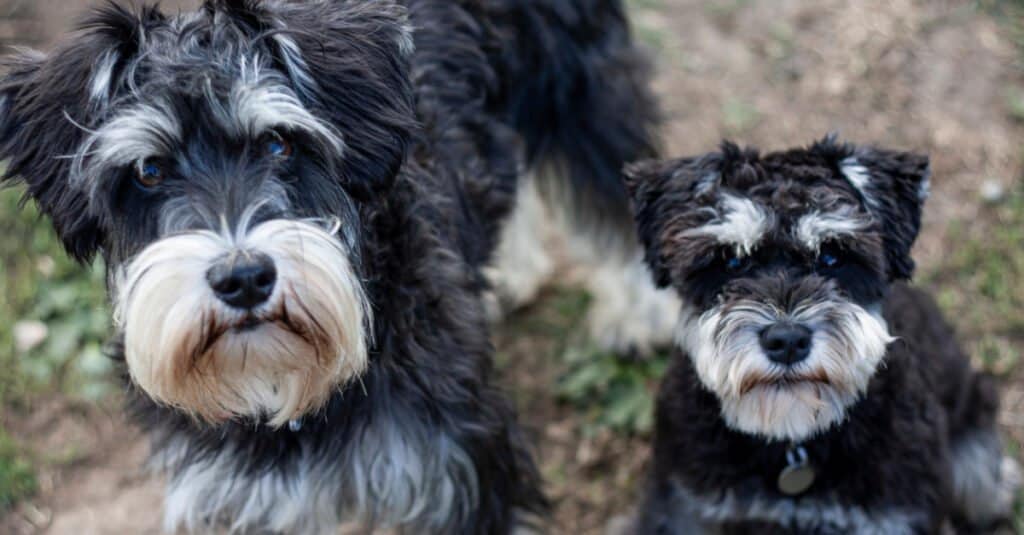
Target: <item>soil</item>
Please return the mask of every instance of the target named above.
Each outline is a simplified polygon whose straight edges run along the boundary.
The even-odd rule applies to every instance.
[[[1024,128],[1007,110],[1007,90],[1021,86],[1020,53],[1000,23],[967,2],[925,0],[799,1],[795,0],[704,2],[693,0],[637,0],[634,15],[639,37],[657,47],[657,89],[666,110],[665,145],[674,154],[700,153],[714,148],[723,136],[771,150],[810,142],[833,130],[846,139],[930,152],[933,159],[933,192],[916,255],[923,270],[940,264],[947,249],[947,231],[952,220],[984,226],[986,205],[981,201],[982,187],[1010,187],[1020,177]],[[124,422],[115,404],[95,406],[54,399],[42,401],[12,420],[16,436],[46,459],[39,495],[0,520],[2,533],[111,534],[159,532],[162,483],[144,473],[146,442]],[[563,368],[555,354],[558,336],[520,336],[515,319],[498,334],[497,341],[504,362],[503,382],[519,402],[522,419],[534,437],[548,489],[556,505],[553,533],[600,534],[632,511],[649,452],[646,438],[584,431],[578,410],[559,403],[551,389]],[[8,1],[0,4],[35,4],[36,18],[0,28],[0,40],[47,44],[84,2],[48,0],[40,2]],[[1024,435],[1024,421],[1008,412],[1002,419],[1008,434],[1020,442]],[[1024,399],[1024,389],[1018,380],[1006,386],[1007,407]],[[519,316],[543,310],[543,303]]]

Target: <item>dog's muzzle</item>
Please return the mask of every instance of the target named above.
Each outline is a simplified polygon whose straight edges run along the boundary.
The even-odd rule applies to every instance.
[[[846,409],[864,393],[892,338],[881,314],[831,294],[827,298],[805,300],[788,307],[762,301],[741,299],[714,307],[702,313],[685,312],[678,333],[678,343],[691,357],[700,380],[721,401],[723,417],[730,426],[740,431],[782,440],[802,440],[844,419]]]
[[[156,401],[170,405],[212,423],[236,417],[266,418],[270,425],[279,426],[320,407],[337,388],[361,374],[366,368],[370,308],[345,246],[331,231],[309,222],[273,219],[243,232],[194,231],[172,235],[151,244],[125,266],[114,280],[115,322],[124,334],[126,359],[132,379]]]

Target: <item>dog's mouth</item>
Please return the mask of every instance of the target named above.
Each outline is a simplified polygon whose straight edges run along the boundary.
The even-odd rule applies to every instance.
[[[233,331],[242,333],[252,331],[267,323],[267,319],[258,316],[254,314],[249,314],[230,328]]]
[[[289,332],[297,336],[308,344],[318,347],[322,346],[324,342],[323,326],[312,317],[306,323],[298,321],[283,303],[272,308],[261,311],[252,311],[232,321],[223,323],[210,323],[204,333],[203,342],[199,345],[193,359],[197,359],[211,350],[222,338],[237,335],[247,335],[266,328],[279,329]]]
[[[798,373],[788,373],[780,375],[752,375],[744,380],[741,385],[740,394],[745,395],[756,389],[761,388],[787,389],[799,386],[807,385],[830,386],[832,382],[823,370],[815,370],[810,372]]]

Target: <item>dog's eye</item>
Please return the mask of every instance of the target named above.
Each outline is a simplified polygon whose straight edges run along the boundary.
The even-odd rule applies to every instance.
[[[841,264],[841,260],[839,252],[831,249],[823,249],[819,254],[817,261],[819,268],[829,269],[837,267]]]
[[[747,259],[742,257],[735,256],[731,256],[726,258],[726,268],[731,272],[737,272],[742,270],[746,267],[747,263]]]
[[[275,158],[287,159],[293,154],[293,148],[290,142],[279,136],[274,135],[267,138],[263,144],[263,150],[265,155]]]
[[[136,179],[139,184],[146,188],[151,188],[160,184],[164,179],[164,171],[162,167],[159,163],[151,161],[146,161],[138,168]]]

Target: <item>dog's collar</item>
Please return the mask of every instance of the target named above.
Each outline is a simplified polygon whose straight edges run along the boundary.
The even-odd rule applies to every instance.
[[[787,449],[786,456],[787,465],[782,469],[777,478],[777,486],[779,491],[788,496],[797,496],[807,491],[813,484],[816,478],[816,470],[810,460],[806,450],[801,444],[793,444]]]

